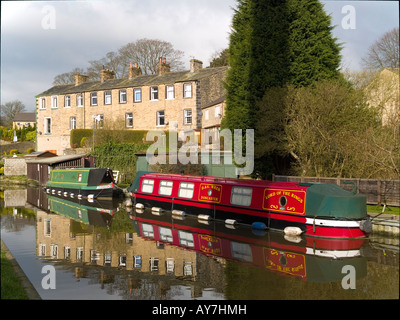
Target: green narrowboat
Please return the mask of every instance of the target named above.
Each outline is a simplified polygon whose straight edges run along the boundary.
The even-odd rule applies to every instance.
[[[121,188],[117,187],[114,180],[112,170],[100,168],[75,168],[71,169],[55,169],[50,172],[50,176],[45,188],[48,194],[70,197],[86,198],[109,199],[123,196],[123,192]]]

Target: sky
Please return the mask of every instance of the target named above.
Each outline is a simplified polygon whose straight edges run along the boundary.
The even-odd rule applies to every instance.
[[[233,0],[107,0],[101,1],[88,0],[84,1],[1,1],[1,104],[17,99],[23,102],[27,112],[33,112],[35,107],[35,96],[51,87],[55,76],[62,73],[71,71],[76,67],[87,69],[88,61],[102,59],[108,51],[116,51],[122,46],[143,38],[163,40],[171,43],[175,49],[183,51],[185,66],[189,70],[189,60],[195,58],[203,61],[203,67],[208,66],[214,53],[228,47],[231,22],[237,2]],[[322,1],[335,26],[333,34],[342,45],[342,67],[354,71],[361,69],[361,58],[365,56],[369,47],[386,32],[399,26],[399,5],[397,1],[331,1]]]

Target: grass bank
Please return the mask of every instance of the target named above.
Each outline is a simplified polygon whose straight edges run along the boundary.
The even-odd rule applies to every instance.
[[[381,213],[383,209],[383,206],[381,205],[367,205],[367,212],[372,213]],[[389,214],[400,215],[400,207],[388,206],[387,207],[386,205],[384,214]]]
[[[28,299],[28,295],[22,285],[21,279],[17,275],[14,270],[13,266],[10,260],[6,256],[5,250],[1,250],[1,299],[3,300],[5,299],[24,300]]]

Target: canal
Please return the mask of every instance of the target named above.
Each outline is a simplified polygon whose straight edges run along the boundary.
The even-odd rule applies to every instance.
[[[369,239],[353,240],[327,240],[308,237],[289,237],[277,232],[256,232],[245,225],[234,228],[219,222],[201,223],[193,217],[174,217],[167,213],[157,215],[147,210],[130,209],[117,202],[88,202],[67,197],[47,195],[39,188],[7,189],[1,191],[1,237],[4,242],[42,299],[127,300],[266,300],[308,300],[399,299],[399,242],[397,238],[383,237],[372,234]]]

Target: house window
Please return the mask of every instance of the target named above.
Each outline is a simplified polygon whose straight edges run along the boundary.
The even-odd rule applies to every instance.
[[[70,117],[70,130],[76,129],[76,117]]]
[[[127,101],[127,94],[125,88],[124,90],[120,90],[119,93],[119,103],[126,103]]]
[[[161,111],[157,111],[157,121],[156,125],[158,126],[162,126],[165,125],[165,114],[163,110]]]
[[[142,186],[141,191],[147,193],[152,193],[153,191],[154,184],[154,180],[152,179],[144,179],[142,183]]]
[[[215,118],[218,118],[222,116],[221,111],[221,110],[220,106],[216,106],[215,109]]]
[[[58,96],[52,96],[51,99],[51,108],[58,108]]]
[[[83,105],[83,94],[77,94],[77,105],[78,107],[82,107]]]
[[[158,87],[156,86],[152,87],[150,89],[150,100],[158,100]]]
[[[246,187],[234,187],[232,188],[231,197],[231,204],[239,205],[244,206],[250,206],[251,202],[252,194],[252,188]]]
[[[83,252],[83,247],[80,247],[76,248],[76,261],[78,262],[82,262],[83,260],[83,256],[84,250]]]
[[[97,104],[97,93],[92,93],[90,94],[91,100],[91,106],[96,106]]]
[[[134,257],[134,268],[141,268],[142,266],[142,257],[139,255],[135,256]]]
[[[141,102],[142,100],[142,92],[141,88],[135,88],[134,91],[134,102]]]
[[[178,196],[183,198],[187,198],[189,199],[193,197],[194,189],[194,183],[181,182],[179,187],[179,191]]]
[[[69,95],[68,95],[64,97],[64,107],[71,107],[71,100]]]
[[[159,194],[162,195],[170,196],[172,193],[173,182],[171,181],[161,181],[160,184],[159,190]]]
[[[126,113],[125,116],[126,128],[133,128],[133,113]]]
[[[111,96],[111,91],[105,91],[104,94],[104,104],[108,105],[112,103]]]
[[[96,115],[94,119],[95,123],[95,128],[100,129],[104,127],[104,116],[103,114],[99,114],[97,115]]]
[[[174,99],[174,87],[173,85],[170,85],[166,86],[166,99]]]
[[[49,117],[45,117],[44,120],[44,134],[51,134],[51,118]]]
[[[112,257],[110,252],[108,252],[104,254],[104,266],[111,266]]]
[[[40,98],[39,107],[41,109],[46,109],[46,98]]]
[[[51,234],[51,219],[46,219],[45,221],[44,232],[45,236],[50,236]]]
[[[184,123],[185,125],[192,124],[192,110],[190,109],[185,109],[184,112]]]
[[[183,97],[186,98],[191,98],[192,96],[192,85],[190,84],[184,84],[184,88]]]

